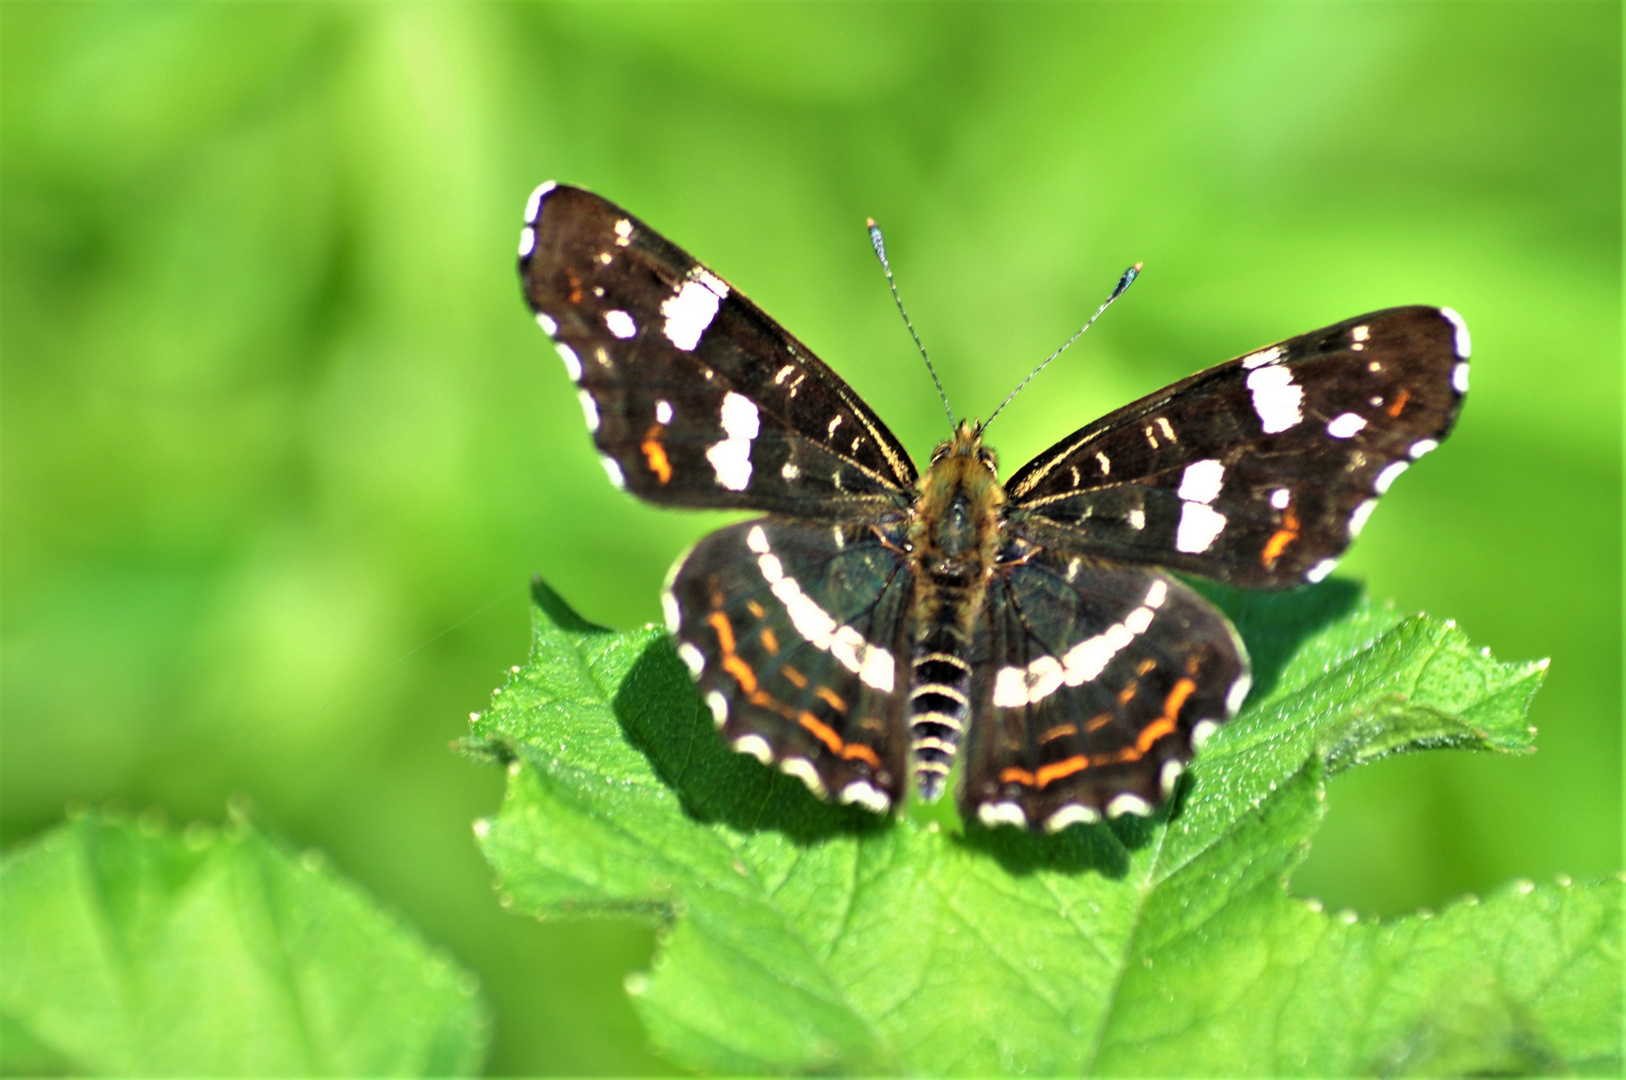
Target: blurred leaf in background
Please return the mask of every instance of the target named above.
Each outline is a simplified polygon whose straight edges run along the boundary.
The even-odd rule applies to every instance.
[[[569,384],[519,299],[512,256],[525,194],[549,176],[600,190],[706,260],[830,362],[919,454],[942,435],[942,414],[875,267],[861,224],[878,217],[913,313],[959,412],[982,415],[1085,316],[1125,264],[1145,259],[1142,283],[1002,418],[1001,458],[1015,463],[1115,405],[1256,345],[1393,303],[1450,303],[1473,328],[1476,382],[1453,440],[1396,484],[1342,569],[1403,608],[1450,616],[1502,656],[1552,656],[1533,758],[1439,755],[1393,760],[1333,780],[1326,823],[1294,886],[1334,905],[1391,915],[1513,878],[1613,871],[1620,847],[1620,13],[1613,4],[1142,4],[6,5],[0,8],[0,646],[0,839],[15,845],[58,820],[65,799],[118,797],[193,818],[242,790],[300,844],[313,844],[482,975],[494,1005],[497,1072],[656,1072],[620,979],[650,957],[650,932],[631,925],[532,924],[500,913],[467,823],[497,804],[501,779],[444,751],[526,645],[525,582],[541,571],[596,622],[625,627],[654,618],[664,567],[717,517],[656,512],[611,490],[594,460]]]

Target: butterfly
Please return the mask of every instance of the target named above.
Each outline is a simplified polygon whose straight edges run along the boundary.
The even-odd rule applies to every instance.
[[[1324,580],[1396,478],[1449,434],[1467,390],[1469,331],[1452,309],[1410,305],[1373,312],[1267,346],[1174,383],[1070,434],[1002,481],[980,424],[959,422],[921,473],[896,437],[840,377],[726,281],[626,211],[581,188],[544,183],[528,199],[518,254],[523,295],[565,364],[610,481],[659,506],[750,510],[763,515],[708,534],[674,564],[662,597],[668,627],[723,738],[734,748],[803,781],[816,796],[886,814],[901,805],[912,781],[922,799],[941,797],[956,757],[964,754],[956,800],[965,819],[1050,832],[1127,813],[1148,815],[1166,799],[1191,756],[1240,709],[1252,686],[1246,647],[1224,615],[1169,570],[1248,588],[1281,589]]]

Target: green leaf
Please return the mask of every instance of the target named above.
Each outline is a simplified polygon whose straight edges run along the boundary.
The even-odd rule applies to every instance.
[[[1045,838],[971,824],[954,830],[908,816],[892,822],[815,801],[800,784],[724,748],[662,630],[613,633],[586,624],[539,582],[533,654],[476,721],[470,747],[510,762],[503,808],[475,829],[502,882],[502,903],[542,918],[587,914],[640,914],[666,927],[652,970],[627,984],[657,1048],[684,1066],[718,1071],[995,1072],[1150,1074],[1607,1071],[1619,1067],[1621,882],[1511,887],[1487,899],[1384,923],[1325,913],[1286,888],[1323,815],[1326,775],[1395,752],[1442,746],[1509,752],[1533,748],[1524,714],[1546,665],[1496,663],[1453,625],[1364,603],[1353,586],[1338,582],[1276,596],[1206,589],[1237,622],[1254,655],[1257,687],[1242,715],[1212,739],[1165,812],[1150,820],[1126,818]]]
[[[476,980],[310,853],[295,856],[235,815],[224,831],[196,824],[177,837],[149,817],[136,824],[115,815],[85,815],[10,853],[0,863],[0,948],[0,1067],[7,1071],[140,1075],[449,1075],[475,1072],[483,1059],[489,1026]]]

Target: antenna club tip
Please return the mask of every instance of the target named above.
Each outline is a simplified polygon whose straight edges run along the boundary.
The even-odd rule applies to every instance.
[[[1132,269],[1137,273],[1141,272],[1143,268],[1143,262],[1138,261],[1133,265]]]
[[[866,227],[869,229],[874,229],[878,226],[876,220],[872,217],[866,217]]]

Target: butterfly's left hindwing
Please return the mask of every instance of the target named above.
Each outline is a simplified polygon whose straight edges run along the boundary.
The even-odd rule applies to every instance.
[[[960,799],[962,813],[990,825],[1009,823],[1050,831],[1127,812],[1146,814],[1164,800],[1196,745],[1237,712],[1251,685],[1247,656],[1239,637],[1222,614],[1188,587],[1154,569],[1101,564],[1063,551],[1037,550],[997,572],[990,587],[978,655],[967,763]]]
[[[884,811],[901,802],[907,787],[907,742],[902,719],[913,596],[912,577],[899,549],[869,528],[766,518],[729,527],[703,538],[676,566],[664,601],[669,626],[723,737],[735,748],[799,778],[822,797]]]
[[[917,473],[905,450],[854,391],[806,348],[726,282],[623,209],[582,189],[546,184],[533,194],[520,244],[520,271],[525,297],[555,344],[578,390],[589,429],[613,481],[645,499],[665,505],[756,509],[833,520],[862,520],[905,507]]]
[[[1273,345],[1190,377],[1111,414],[1068,437],[1019,470],[1006,484],[1016,518],[1031,532],[1083,546],[1098,558],[1168,567],[1245,587],[1282,588],[1324,579],[1396,477],[1450,433],[1467,387],[1469,338],[1460,318],[1448,309],[1407,307],[1375,312]]]

